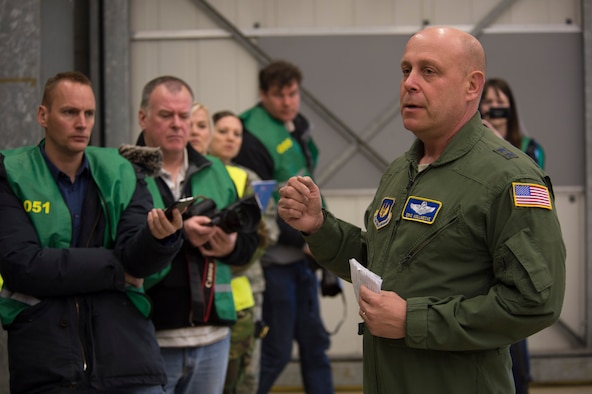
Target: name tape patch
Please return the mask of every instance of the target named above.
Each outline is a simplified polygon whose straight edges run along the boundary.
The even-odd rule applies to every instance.
[[[415,221],[427,224],[433,224],[439,211],[442,206],[442,202],[438,201],[414,196],[409,196],[402,213],[402,219],[406,220]]]

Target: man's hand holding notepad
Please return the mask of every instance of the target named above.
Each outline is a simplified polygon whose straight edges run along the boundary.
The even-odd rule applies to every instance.
[[[373,272],[369,270],[361,264],[354,258],[349,260],[350,266],[351,278],[354,289],[356,299],[359,303],[360,286],[363,285],[372,291],[378,294],[381,290],[382,278]]]

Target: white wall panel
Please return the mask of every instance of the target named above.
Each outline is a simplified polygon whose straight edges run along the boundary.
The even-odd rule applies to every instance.
[[[159,0],[130,0],[130,30],[146,30],[158,28],[159,22],[158,24],[160,12]]]
[[[202,70],[202,64],[206,64],[208,53],[202,49],[207,46],[208,40],[202,40],[197,42],[188,40],[177,41],[161,42],[159,45],[160,49],[158,58],[153,60],[158,61],[158,75],[169,74],[182,78],[188,82],[192,80],[195,84],[195,77],[197,70]]]
[[[196,95],[196,99],[206,105],[210,110],[212,114],[220,110],[230,110],[238,113],[256,102],[255,90],[257,73],[257,68],[253,65],[249,55],[237,47],[235,43],[224,40],[209,40],[202,48],[202,53],[208,57],[201,62],[201,66],[197,73],[193,87]]]
[[[195,6],[191,1],[183,0],[168,0],[159,2],[160,12],[160,29],[165,30],[173,30],[181,28],[179,27],[192,28],[213,26],[209,20],[199,13],[196,12]]]
[[[230,0],[236,3],[237,16],[236,23],[238,27],[242,29],[253,28],[255,23],[262,27],[271,27],[269,25],[270,15],[275,13],[275,6],[264,0],[258,0],[240,1]]]
[[[424,18],[423,13],[423,8],[422,1],[405,2],[399,1],[394,1],[394,24],[404,26],[417,26],[417,31],[421,27]]]
[[[438,0],[422,0],[418,1],[421,5],[421,20],[423,25],[423,21],[430,21],[432,24],[437,19],[437,15],[435,15],[435,4]],[[455,3],[448,2],[449,5],[453,7]],[[395,0],[402,3],[405,3],[401,1]],[[438,22],[441,23],[443,22]]]
[[[471,0],[471,18],[470,23],[474,24],[488,14],[498,4],[500,0]],[[501,23],[501,19],[497,19],[496,23]],[[508,23],[507,21],[503,23]]]
[[[547,0],[520,0],[513,5],[510,10],[512,21],[513,24],[518,22],[524,24],[528,24],[545,23],[547,19]]]
[[[327,25],[333,27],[344,27],[355,26],[355,15],[354,0],[342,0],[338,1],[332,0],[315,0],[314,5],[314,26],[318,27]],[[374,0],[369,0],[367,6],[372,7]]]
[[[574,23],[579,25],[581,22],[581,16],[579,12],[581,1],[579,0],[548,0],[548,23],[555,23],[559,24],[564,23],[567,19],[571,19]]]
[[[586,280],[585,259],[585,243],[584,238],[585,230],[585,198],[583,190],[560,188],[555,192],[556,196],[557,212],[562,226],[562,230],[567,251],[566,272],[566,287],[564,305],[561,316],[562,321],[575,333],[582,338],[585,336],[586,329],[584,297],[581,296],[586,294],[585,285]]]
[[[356,26],[391,26],[395,24],[395,19],[394,10],[395,2],[392,0],[354,0],[352,10],[353,8],[354,24]]]
[[[131,84],[130,85],[130,93],[131,101],[129,106],[129,110],[132,115],[130,118],[129,133],[129,143],[135,143],[139,130],[137,118],[141,97],[141,91],[145,83],[157,75],[159,75],[159,63],[154,60],[160,58],[159,43],[149,42],[138,42],[131,45],[130,56],[131,60],[130,65],[131,70],[130,75]]]
[[[236,106],[231,109],[239,113],[258,102],[258,80],[257,78],[259,67],[257,63],[253,61],[251,56],[241,49],[238,53],[239,53],[236,66],[237,80],[236,90],[234,93],[236,100]]]
[[[195,29],[209,29],[216,28],[215,23],[200,11],[191,0],[130,0],[130,28],[132,31],[145,30],[172,30]],[[235,0],[216,0],[216,7],[225,8],[227,13],[230,8],[236,8],[236,4]]]
[[[315,8],[316,0],[282,0],[277,2],[276,9],[276,14],[273,16],[276,20],[275,27],[315,27]]]
[[[471,25],[477,22],[500,2],[497,0],[458,0],[450,1],[420,0],[412,2],[399,0],[209,0],[210,4],[217,9],[228,19],[242,29],[251,29],[256,21],[262,28],[328,28],[394,26],[415,26],[419,28],[425,19],[432,24]],[[209,29],[217,27],[191,0],[130,0],[130,24],[132,30],[158,30]],[[562,24],[569,18],[576,24],[580,23],[580,5],[578,0],[518,0],[501,15],[495,23],[520,25],[533,24]]]
[[[457,0],[453,3],[440,1],[434,1],[433,13],[434,15],[433,19],[430,19],[430,23],[438,25],[442,24],[463,25],[470,25],[476,21],[471,19],[472,15],[472,6],[473,0]]]
[[[509,22],[512,24],[561,24],[565,23],[566,19],[571,19],[574,23],[579,25],[581,21],[579,10],[580,8],[580,2],[577,0],[519,0],[510,8],[509,12],[510,18]]]
[[[224,39],[211,39],[209,40],[192,40],[145,42],[137,42],[132,47],[131,56],[132,60],[131,107],[131,113],[136,114],[138,110],[143,86],[150,80],[158,76],[168,74],[182,78],[192,87],[196,100],[203,103],[213,112],[224,109],[239,112],[252,105],[257,101],[257,77],[258,67],[249,54],[232,41]],[[131,138],[135,139],[139,131],[135,114],[131,125]]]

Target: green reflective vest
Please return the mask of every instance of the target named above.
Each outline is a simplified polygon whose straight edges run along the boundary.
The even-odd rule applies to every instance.
[[[233,183],[223,163],[219,159],[208,156],[206,158],[213,164],[190,175],[191,192],[193,196],[203,196],[213,200],[216,204],[217,208],[221,210],[230,204],[236,201],[237,193]],[[216,261],[215,293],[214,298],[216,312],[221,319],[231,321],[236,320],[236,312],[234,306],[234,301],[231,289],[231,267],[221,262]],[[164,208],[164,203],[155,181],[153,178],[146,178],[148,188],[152,195],[155,208]],[[144,288],[148,289],[163,279],[167,275],[170,270],[170,266],[160,272],[146,278],[144,284]]]
[[[16,196],[20,199],[34,226],[41,246],[49,248],[71,248],[72,222],[63,218],[70,218],[70,212],[38,146],[28,146],[2,152],[9,185]],[[127,208],[136,188],[136,175],[131,163],[120,155],[116,149],[93,147],[88,147],[85,151],[93,179],[101,193],[103,209],[108,219],[103,241],[103,247],[112,248],[115,242],[119,220],[123,211]],[[0,320],[6,325],[11,323],[21,311],[31,304],[6,297],[10,293],[5,290],[0,297]],[[145,316],[149,315],[150,303],[140,290],[130,288],[126,292],[132,301]],[[27,300],[27,295],[19,295],[19,300]]]
[[[268,112],[261,106],[256,106],[241,114],[240,117],[244,124],[246,129],[254,135],[264,145],[268,152],[272,157],[274,164],[274,174],[273,178],[279,183],[286,182],[290,177],[298,175],[308,176],[312,176],[307,168],[306,157],[299,143],[288,130],[284,123],[270,116]],[[318,155],[318,149],[311,138],[307,142],[315,166]],[[276,202],[279,200],[279,192],[275,190],[274,195]]]

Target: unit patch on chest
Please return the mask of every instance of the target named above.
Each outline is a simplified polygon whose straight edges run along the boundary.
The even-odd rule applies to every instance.
[[[419,197],[409,196],[402,213],[402,219],[407,220],[421,222],[427,224],[433,224],[439,211],[443,204],[439,201]]]
[[[392,218],[392,210],[395,202],[395,198],[385,197],[382,201],[380,208],[375,212],[373,220],[375,226],[377,230],[381,229],[389,223]]]

